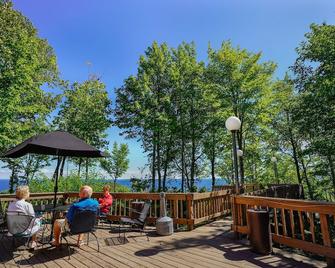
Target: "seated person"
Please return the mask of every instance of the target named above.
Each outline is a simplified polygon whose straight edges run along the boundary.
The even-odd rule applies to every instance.
[[[7,213],[8,215],[20,213],[31,216],[35,217],[35,213],[33,207],[31,203],[24,201],[29,198],[30,194],[28,186],[18,186],[16,189],[16,200],[11,202],[8,206]],[[32,235],[30,248],[35,248],[37,244],[36,243],[36,234],[40,228],[41,224],[41,222],[39,218],[34,218],[31,222],[30,226],[29,227],[25,232],[25,234],[30,234]]]
[[[83,186],[80,188],[79,195],[79,201],[74,203],[73,204],[69,209],[66,215],[66,219],[58,219],[55,221],[54,228],[54,237],[55,241],[53,243],[54,246],[58,247],[60,244],[60,237],[61,233],[63,227],[69,229],[72,221],[76,212],[76,211],[91,210],[96,212],[98,211],[98,207],[99,205],[97,201],[91,198],[93,192],[91,187],[89,186]],[[77,245],[79,248],[82,242],[82,235],[79,235],[77,241]]]
[[[105,215],[109,213],[113,202],[113,198],[109,191],[110,191],[110,187],[109,185],[105,185],[103,188],[103,197],[98,200],[99,201],[100,215]]]

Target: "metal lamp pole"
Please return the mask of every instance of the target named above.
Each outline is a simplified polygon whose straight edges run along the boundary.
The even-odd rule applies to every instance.
[[[238,159],[238,163],[240,174],[240,180],[241,178],[240,185],[240,193],[244,193],[244,181],[242,176],[242,172],[243,172],[241,163],[242,159],[241,159],[243,156],[243,151],[240,149],[238,149],[236,150]]]
[[[228,130],[231,131],[232,135],[232,142],[234,170],[235,178],[236,194],[239,194],[240,190],[239,180],[238,175],[238,162],[237,155],[236,136],[236,131],[240,129],[241,125],[241,123],[240,119],[234,116],[231,116],[226,120],[225,125]]]
[[[233,155],[234,169],[235,179],[236,193],[239,194],[240,187],[239,183],[238,168],[237,150],[236,141],[236,130],[233,130],[232,133],[232,139],[233,151]]]

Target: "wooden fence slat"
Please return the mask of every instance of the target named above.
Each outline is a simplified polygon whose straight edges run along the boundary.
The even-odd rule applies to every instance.
[[[290,222],[291,230],[292,238],[296,237],[295,236],[295,230],[294,217],[293,210],[290,210]]]
[[[283,235],[286,236],[287,236],[286,221],[285,214],[285,210],[283,207],[281,210],[282,221]]]
[[[278,209],[274,208],[274,224],[275,234],[278,234],[279,233],[278,226],[278,221],[277,210]]]
[[[309,212],[309,216],[310,230],[312,238],[312,242],[315,243],[316,243],[315,234],[314,216],[313,213]]]
[[[298,212],[299,218],[300,228],[302,239],[303,240],[305,240],[305,234],[304,230],[304,228],[305,230],[303,221],[302,212],[300,211]]]

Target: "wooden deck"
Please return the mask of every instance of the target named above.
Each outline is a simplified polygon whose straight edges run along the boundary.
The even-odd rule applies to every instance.
[[[118,237],[118,233],[110,230],[109,225],[101,226],[97,233],[100,243],[100,252],[96,251],[96,243],[92,240],[88,246],[84,245],[80,249],[76,248],[72,254],[69,261],[66,248],[59,249],[51,248],[44,248],[36,250],[33,252],[24,251],[23,257],[16,258],[16,262],[21,266],[46,267],[118,267],[122,268],[135,267],[146,267],[150,268],[161,267],[263,267],[324,267],[327,265],[323,262],[314,260],[301,255],[289,253],[278,249],[274,249],[274,255],[263,256],[252,253],[247,245],[246,241],[240,241],[234,240],[233,235],[230,231],[231,220],[221,220],[197,228],[192,231],[177,232],[171,236],[165,237],[156,236],[154,230],[150,231],[149,236],[150,241],[147,241],[146,237],[138,234],[127,234],[128,243],[124,244],[120,244]],[[0,244],[0,258],[1,262],[0,267],[11,267],[16,266],[12,258],[12,253],[10,249],[10,244],[8,240],[3,240]]]

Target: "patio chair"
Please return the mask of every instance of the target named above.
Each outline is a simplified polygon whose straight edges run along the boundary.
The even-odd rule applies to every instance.
[[[104,225],[106,223],[107,225],[108,223],[111,229],[112,226],[112,221],[107,218],[107,215],[109,214],[102,214],[99,212],[98,211],[97,220],[97,225],[99,226],[100,224]]]
[[[121,217],[119,227],[119,237],[121,237],[121,227],[124,231],[124,237],[123,241],[125,244],[126,238],[126,231],[138,231],[142,234],[144,233],[146,236],[149,242],[149,238],[146,232],[145,233],[145,228],[146,222],[151,205],[151,201],[146,201],[141,211],[137,211],[133,209],[129,208],[128,209],[133,213],[138,215],[139,216],[134,218],[126,217]],[[124,227],[126,224],[127,228]]]
[[[17,249],[21,251],[24,250],[29,249],[29,243],[34,233],[32,233],[32,229],[30,227],[34,225],[35,217],[18,212],[12,212],[8,211],[6,215],[6,219],[8,231],[9,235],[7,235],[12,237],[12,245],[13,251],[16,249],[18,239],[19,240],[26,239],[26,243],[24,244],[24,248],[17,248]],[[13,254],[13,259],[15,263],[15,254]],[[22,254],[17,254],[18,257]]]
[[[62,233],[61,238],[62,241],[63,237],[66,242],[69,255],[69,260],[70,258],[70,253],[71,249],[67,239],[67,235],[68,236],[83,234],[87,234],[87,246],[89,243],[89,235],[90,233],[94,236],[97,243],[97,247],[98,247],[97,251],[100,252],[100,248],[99,241],[95,233],[95,226],[97,219],[97,213],[94,211],[88,210],[85,210],[81,211],[77,211],[74,215],[74,217],[69,229]]]

